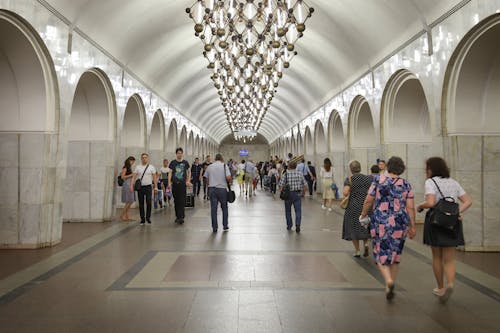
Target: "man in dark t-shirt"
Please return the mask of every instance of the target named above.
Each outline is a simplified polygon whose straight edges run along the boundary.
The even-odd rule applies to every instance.
[[[191,185],[191,172],[189,163],[183,159],[183,149],[179,147],[176,150],[176,159],[170,162],[169,168],[172,170],[169,174],[169,185],[172,189],[172,194],[174,198],[174,201],[176,217],[175,223],[184,224],[185,213],[186,187]]]
[[[192,178],[191,176],[191,181],[193,185],[193,193],[197,196],[199,196],[200,190],[201,181],[202,165],[199,164],[199,159],[200,158],[196,157],[191,167],[191,172]]]
[[[202,164],[202,170],[201,176],[203,183],[204,199],[207,200],[209,199],[208,194],[209,194],[208,191],[207,183],[208,185],[207,179],[205,175],[205,172],[210,164],[212,164],[210,155],[208,155],[207,154],[206,159]]]

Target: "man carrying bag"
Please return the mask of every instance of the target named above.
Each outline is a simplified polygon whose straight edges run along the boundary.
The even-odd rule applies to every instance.
[[[232,180],[230,172],[224,163],[221,154],[216,154],[215,161],[213,164],[209,165],[205,173],[206,175],[211,206],[211,219],[213,232],[216,233],[218,229],[217,212],[219,202],[222,210],[223,224],[223,231],[229,231],[228,220],[228,196],[230,189],[230,184]],[[234,191],[232,195],[234,202]]]

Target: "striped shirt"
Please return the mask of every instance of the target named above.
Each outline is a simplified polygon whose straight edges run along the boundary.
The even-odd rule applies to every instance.
[[[279,186],[284,186],[286,182],[289,185],[290,191],[301,191],[303,190],[306,183],[303,174],[302,174],[296,170],[288,170],[281,178]]]

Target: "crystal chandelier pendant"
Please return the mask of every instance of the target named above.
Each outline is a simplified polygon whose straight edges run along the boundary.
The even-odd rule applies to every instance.
[[[195,36],[199,37],[204,46],[203,56],[209,61],[207,67],[213,71],[211,78],[217,91],[229,125],[236,139],[250,141],[255,137],[265,115],[269,108],[285,69],[289,68],[290,62],[297,53],[295,45],[303,35],[307,20],[315,10],[302,0],[198,0],[186,11],[194,23]]]

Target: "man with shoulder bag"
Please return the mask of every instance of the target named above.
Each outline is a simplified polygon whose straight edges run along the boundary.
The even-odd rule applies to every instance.
[[[136,166],[130,185],[131,193],[133,190],[137,191],[139,203],[140,214],[141,220],[140,225],[145,225],[146,220],[149,226],[151,224],[152,198],[152,190],[156,193],[158,192],[157,183],[158,185],[158,178],[156,168],[149,164],[149,156],[146,152],[141,155],[141,165]],[[144,207],[144,201],[146,201],[146,213]]]
[[[306,182],[303,173],[296,170],[297,165],[295,161],[290,161],[286,173],[282,177],[279,185],[282,192],[280,196],[284,201],[287,230],[291,230],[293,223],[291,213],[291,207],[294,206],[296,220],[295,224],[297,233],[300,233],[301,229],[301,199],[305,194],[305,188]],[[287,191],[289,195],[285,195]]]
[[[229,186],[232,181],[231,173],[223,161],[223,158],[221,154],[216,154],[215,161],[213,164],[209,165],[206,171],[206,175],[211,206],[211,219],[213,232],[216,233],[218,229],[217,212],[219,202],[222,210],[223,224],[223,231],[229,231],[228,220],[228,197],[231,196],[229,202],[234,202],[234,193]]]

